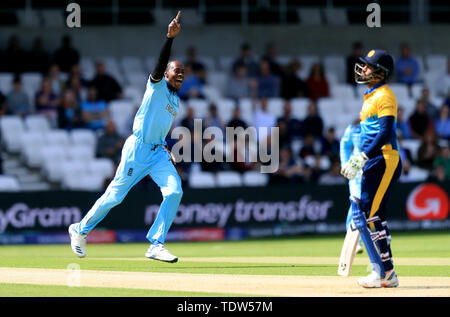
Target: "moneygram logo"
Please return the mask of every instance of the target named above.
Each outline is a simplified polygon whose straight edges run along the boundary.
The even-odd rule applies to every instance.
[[[408,218],[412,220],[442,220],[447,218],[449,209],[449,200],[446,192],[442,188],[435,184],[422,184],[415,188],[410,194],[407,200],[407,206],[406,206]]]

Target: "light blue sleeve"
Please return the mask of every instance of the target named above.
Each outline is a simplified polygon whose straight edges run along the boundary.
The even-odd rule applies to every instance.
[[[351,153],[352,151],[353,143],[351,135],[351,125],[349,125],[345,130],[344,134],[342,137],[340,141],[340,156],[341,166],[345,165],[345,163],[347,163],[350,158]]]

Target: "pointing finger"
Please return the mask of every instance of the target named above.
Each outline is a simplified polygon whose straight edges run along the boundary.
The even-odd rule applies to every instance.
[[[178,11],[177,16],[175,18],[176,22],[179,22],[179,18],[180,18],[181,11]]]

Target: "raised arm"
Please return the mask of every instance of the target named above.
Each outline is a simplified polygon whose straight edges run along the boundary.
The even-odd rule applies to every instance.
[[[166,36],[166,39],[162,48],[156,65],[151,74],[151,79],[152,83],[159,82],[163,77],[168,64],[171,52],[171,48],[174,37],[180,32],[181,28],[179,21],[181,11],[178,11],[177,15],[171,22],[168,27],[168,32]]]

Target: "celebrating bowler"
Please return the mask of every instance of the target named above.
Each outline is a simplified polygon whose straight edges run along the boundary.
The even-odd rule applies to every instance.
[[[180,178],[175,168],[171,154],[167,149],[165,139],[178,111],[180,100],[177,94],[184,80],[184,67],[180,61],[169,61],[173,39],[181,31],[180,20],[180,10],[177,15],[168,26],[168,32],[157,63],[147,82],[146,89],[141,105],[134,119],[133,132],[127,139],[122,150],[121,159],[114,178],[104,193],[79,223],[72,224],[69,228],[72,250],[79,257],[86,257],[86,238],[89,233],[108,213],[111,209],[121,203],[131,188],[148,174],[160,188],[163,198],[158,214],[146,237],[151,244],[145,256],[149,258],[172,263],[177,262],[178,258],[170,253],[164,246],[167,233],[173,221],[183,194]]]

